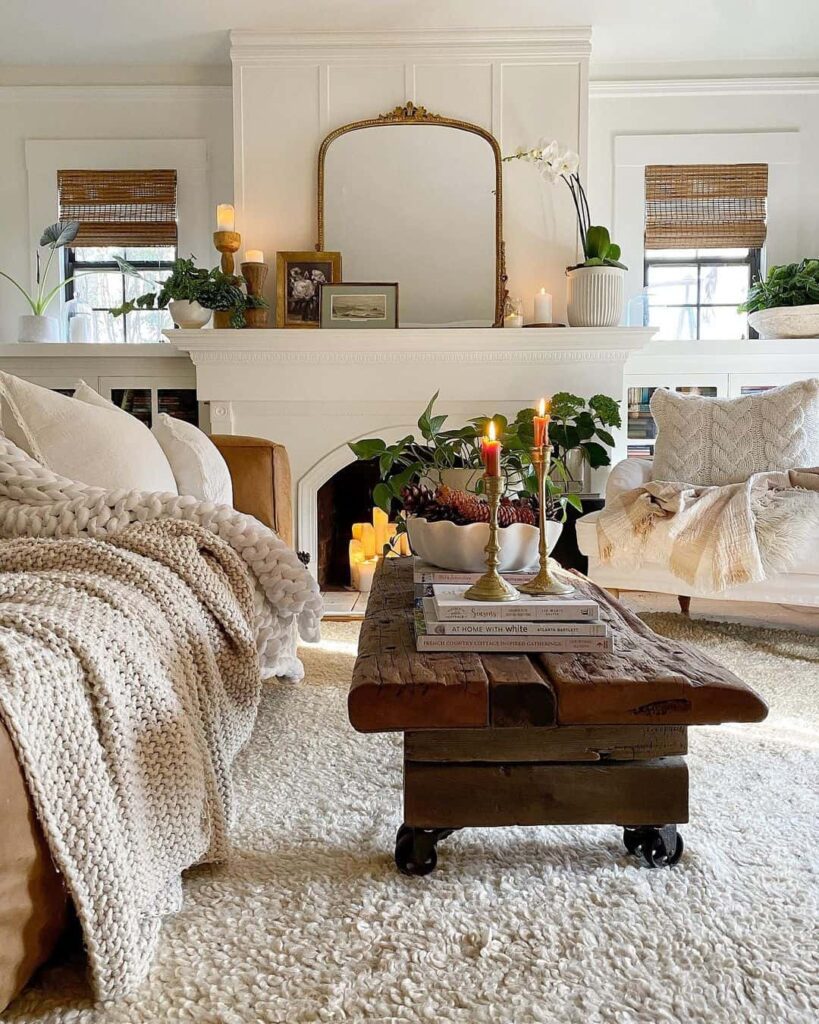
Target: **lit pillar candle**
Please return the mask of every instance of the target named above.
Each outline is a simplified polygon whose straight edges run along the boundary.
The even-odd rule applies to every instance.
[[[365,559],[369,559],[375,557],[376,551],[376,544],[375,531],[371,523],[367,523],[362,524],[361,541]]]
[[[397,535],[397,531],[398,527],[397,523],[388,523],[386,529],[386,541],[390,546],[389,557],[396,557],[400,553]]]
[[[387,542],[388,515],[381,508],[375,507],[372,512],[372,518],[375,536],[375,554],[380,557],[383,553],[384,546]]]
[[[541,288],[534,298],[534,322],[538,324],[552,323],[552,296],[547,292],[545,288]]]
[[[250,249],[245,251],[244,256],[244,262],[249,263],[255,263],[264,264],[264,252],[261,250],[256,250]]]
[[[217,207],[217,231],[235,231],[235,211],[233,205],[229,204],[219,204]]]
[[[361,563],[359,567],[359,585],[358,589],[363,593],[370,593],[372,586],[373,578],[377,564],[377,559],[371,559]]]
[[[360,540],[353,539],[349,543],[349,560],[351,580],[351,584],[354,589],[359,590],[360,586],[359,574],[361,565],[364,561],[364,554],[363,547]]]
[[[548,433],[548,428],[550,421],[550,399],[542,398],[539,404],[538,414],[533,418],[534,436],[534,443],[535,447],[543,447],[547,443]]]
[[[353,523],[351,530],[352,538],[361,542],[363,530],[365,523]]]
[[[488,425],[488,433],[486,437],[482,439],[481,446],[481,451],[485,469],[485,475],[491,477],[500,477],[500,459],[501,445],[500,441],[496,439],[496,430],[494,421],[490,421]]]

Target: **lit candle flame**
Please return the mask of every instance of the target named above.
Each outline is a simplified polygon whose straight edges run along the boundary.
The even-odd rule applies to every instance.
[[[493,420],[490,420],[488,426],[488,441],[496,441],[496,430],[495,425]]]
[[[546,413],[546,398],[541,398],[539,403],[538,414],[540,417],[544,417]]]

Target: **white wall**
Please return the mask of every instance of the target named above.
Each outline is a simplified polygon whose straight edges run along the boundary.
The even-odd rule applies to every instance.
[[[26,164],[26,140],[94,139],[99,140],[135,139],[204,140],[207,154],[207,169],[201,193],[193,199],[201,224],[213,220],[215,203],[231,198],[233,190],[231,89],[219,86],[0,86],[0,137],[3,141],[3,165],[0,180],[0,268],[28,286],[36,241],[29,233],[29,182]],[[27,310],[23,298],[6,282],[0,280],[0,342],[16,341],[16,318]],[[204,231],[197,230],[199,251],[195,254],[203,262],[218,262]],[[54,216],[56,220],[56,181],[54,182]]]
[[[760,160],[778,160],[776,141],[786,132],[795,133],[782,160],[795,160],[787,174],[771,175],[769,202],[772,227],[768,265],[819,255],[819,103],[819,78],[770,79],[699,79],[660,81],[591,81],[590,86],[589,147],[589,191],[594,221],[611,224],[614,238],[628,233],[629,226],[617,223],[617,209],[623,210],[623,174],[618,182],[615,152],[635,147],[634,139],[647,136],[715,136],[713,162],[722,162],[733,137],[737,138],[738,163],[749,157],[756,135]],[[644,252],[624,249],[623,260],[639,270]],[[630,296],[638,290],[640,274],[630,276]],[[681,146],[669,138],[669,150],[677,154]]]

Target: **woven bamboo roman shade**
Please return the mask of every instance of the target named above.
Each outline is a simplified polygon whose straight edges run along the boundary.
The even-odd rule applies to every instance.
[[[177,244],[177,171],[172,169],[154,170],[58,170],[59,221],[79,220],[81,226],[72,246],[169,246]]]
[[[646,198],[645,249],[762,247],[766,236],[766,207],[769,167],[765,164],[737,164],[733,165],[650,165],[645,167],[645,194]]]

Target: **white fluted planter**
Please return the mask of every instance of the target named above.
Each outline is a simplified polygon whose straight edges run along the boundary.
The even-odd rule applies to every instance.
[[[603,266],[598,267],[582,267],[567,270],[567,317],[569,325],[573,327],[612,327],[618,325],[622,316],[624,304],[624,284],[625,272],[622,268]]]
[[[211,320],[212,310],[205,308],[195,301],[179,300],[172,300],[169,304],[169,310],[174,323],[182,329],[201,329]]]

